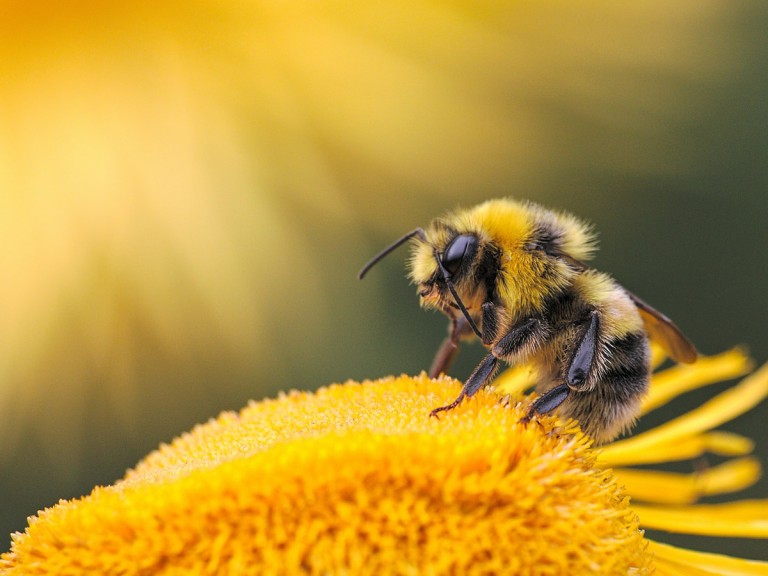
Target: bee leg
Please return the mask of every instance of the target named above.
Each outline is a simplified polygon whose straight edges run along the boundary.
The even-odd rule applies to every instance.
[[[598,336],[599,324],[599,316],[597,311],[592,311],[589,320],[589,324],[583,334],[570,362],[566,375],[565,383],[572,388],[577,390],[586,383],[594,362],[596,350],[599,344]]]
[[[449,327],[449,334],[443,341],[434,358],[429,371],[429,377],[435,378],[448,370],[459,350],[461,338],[473,333],[471,327],[464,317],[460,315],[452,318]]]
[[[525,416],[519,421],[525,423],[529,422],[535,414],[545,414],[550,412],[557,408],[567,397],[572,389],[566,384],[561,384],[543,394],[533,402]]]
[[[448,370],[459,350],[461,338],[472,336],[474,332],[466,319],[462,314],[451,318],[449,329],[449,336],[445,338],[437,352],[430,368],[429,377],[435,378]],[[487,346],[495,339],[498,325],[495,305],[489,301],[482,304],[482,342]]]
[[[531,317],[522,320],[511,328],[499,341],[493,348],[493,352],[496,356],[509,361],[513,357],[521,352],[522,350],[534,347],[549,336],[551,330],[547,322],[541,318],[535,317]]]
[[[496,305],[489,301],[482,304],[482,333],[481,340],[484,345],[489,346],[496,338],[498,330],[498,320],[496,312]]]
[[[566,399],[572,390],[577,390],[586,382],[594,361],[596,349],[598,345],[599,316],[596,311],[592,311],[589,318],[589,323],[581,337],[567,370],[565,382],[551,389],[535,400],[531,405],[522,422],[528,422],[536,414],[545,414],[554,410]]]
[[[436,416],[440,412],[451,410],[459,405],[465,397],[471,397],[488,381],[492,378],[497,366],[498,359],[491,353],[486,356],[466,381],[458,397],[452,402],[445,406],[439,407],[431,411],[430,416]]]
[[[453,328],[450,335],[444,339],[435,356],[429,370],[429,378],[437,378],[441,373],[445,373],[452,363],[459,349],[459,341],[453,338]]]

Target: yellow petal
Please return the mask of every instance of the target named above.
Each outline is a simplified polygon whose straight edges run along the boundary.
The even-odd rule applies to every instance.
[[[662,459],[667,452],[674,453],[679,452],[677,444],[686,441],[707,430],[711,429],[740,415],[752,408],[768,395],[768,363],[757,371],[744,379],[738,384],[713,398],[697,408],[683,415],[653,429],[630,438],[616,442],[605,449],[604,456],[608,462],[621,461],[621,452],[648,453],[655,453]]]
[[[749,576],[768,575],[768,563],[722,555],[682,549],[653,541],[649,541],[649,552],[655,555],[657,571],[657,576],[716,576]]]
[[[650,470],[639,470],[623,468],[615,469],[614,472],[622,483],[635,504],[639,501],[669,504],[688,504],[696,501],[703,496],[732,492],[744,489],[755,483],[759,479],[761,467],[757,458],[743,458],[723,463],[718,466],[699,472],[683,474]]]
[[[751,453],[754,447],[754,442],[750,439],[733,433],[716,431],[679,439],[672,445],[662,445],[657,449],[650,449],[642,443],[635,443],[619,441],[604,447],[598,459],[607,466],[621,466],[668,462],[696,458],[706,453],[710,453],[725,456],[741,456]]]
[[[647,413],[684,393],[713,383],[720,382],[746,374],[752,369],[752,362],[741,348],[737,348],[711,357],[701,357],[693,364],[678,364],[663,371],[654,373],[650,390],[643,404],[643,413]]]
[[[743,537],[748,538],[768,538],[768,500],[749,500],[719,504],[699,505],[675,507],[663,507],[640,505],[633,505],[633,509],[639,514],[642,527],[670,532],[716,536]]]
[[[650,339],[651,359],[651,366],[652,370],[656,370],[668,357],[666,352],[661,345]]]

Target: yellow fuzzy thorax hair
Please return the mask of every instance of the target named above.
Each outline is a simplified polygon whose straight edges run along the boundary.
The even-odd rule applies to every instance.
[[[499,297],[512,309],[528,309],[538,307],[546,296],[555,288],[561,288],[572,279],[573,273],[564,262],[556,268],[544,270],[546,263],[526,249],[538,232],[544,230],[555,237],[560,251],[577,260],[588,260],[595,248],[593,235],[588,225],[569,214],[549,210],[531,202],[508,199],[489,200],[470,209],[459,209],[433,221],[426,231],[426,241],[416,241],[410,263],[410,279],[417,284],[427,282],[435,273],[438,267],[435,257],[435,251],[441,253],[456,234],[475,234],[482,245],[492,245],[500,251],[500,276],[496,287]]]
[[[447,218],[466,225],[466,230],[484,235],[486,240],[491,240],[504,251],[520,250],[528,242],[537,227],[544,226],[558,232],[561,238],[560,243],[564,253],[578,260],[590,259],[595,248],[594,234],[586,223],[567,213],[550,210],[532,202],[507,199],[496,199],[487,201],[469,210],[457,212]]]

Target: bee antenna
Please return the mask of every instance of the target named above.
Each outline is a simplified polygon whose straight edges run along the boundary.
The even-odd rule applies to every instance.
[[[453,283],[451,280],[451,276],[444,266],[437,252],[435,252],[435,257],[442,273],[444,279],[456,303],[465,317],[475,334],[482,340],[482,334],[473,320],[454,287]]]
[[[418,236],[421,240],[426,242],[426,236],[424,230],[419,227],[401,237],[389,246],[376,255],[367,263],[363,267],[358,274],[358,279],[362,279],[373,266],[404,243],[416,236]]]

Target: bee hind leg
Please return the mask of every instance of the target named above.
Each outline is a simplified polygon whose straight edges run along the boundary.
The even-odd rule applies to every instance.
[[[587,319],[587,323],[579,339],[578,345],[566,371],[565,382],[547,391],[533,402],[525,416],[521,421],[528,422],[536,414],[545,414],[554,410],[564,402],[572,390],[580,390],[586,383],[593,366],[597,348],[599,344],[598,335],[600,322],[598,313],[592,310]]]
[[[492,354],[488,354],[469,377],[463,387],[458,397],[448,405],[436,408],[430,412],[430,416],[437,417],[438,412],[449,411],[456,407],[462,402],[465,397],[471,397],[487,382],[493,377],[497,366],[498,359]]]
[[[524,423],[528,422],[537,414],[546,414],[556,409],[567,397],[572,389],[566,384],[561,384],[543,394],[532,403],[527,413],[520,421]]]

